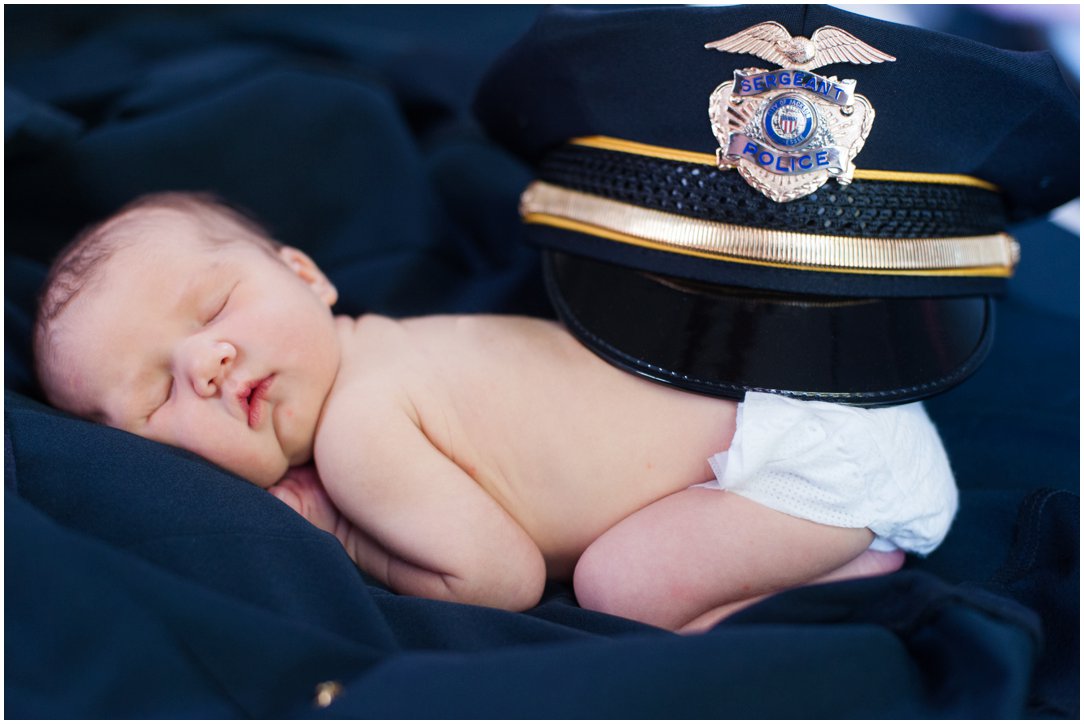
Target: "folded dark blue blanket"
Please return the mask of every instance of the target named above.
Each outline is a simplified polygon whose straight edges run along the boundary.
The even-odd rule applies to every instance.
[[[209,189],[254,212],[282,241],[309,251],[340,289],[340,313],[498,312],[549,315],[535,253],[523,243],[516,202],[530,172],[486,137],[468,114],[471,95],[487,65],[529,25],[537,9],[525,7],[18,8],[7,7],[5,289],[5,715],[15,718],[121,717],[824,718],[1071,717],[1079,716],[1079,410],[1078,238],[1044,221],[1015,230],[1027,260],[998,309],[998,338],[988,362],[971,381],[927,403],[950,454],[961,489],[961,513],[942,548],[891,576],[798,589],[767,599],[701,636],[684,637],[578,608],[569,587],[551,583],[539,607],[521,614],[394,595],[358,572],[337,543],[260,490],[189,454],[70,417],[44,406],[33,378],[29,347],[35,297],[50,257],[83,225],[143,192],[162,189]]]

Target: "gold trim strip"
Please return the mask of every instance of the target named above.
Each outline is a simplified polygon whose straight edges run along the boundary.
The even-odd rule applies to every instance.
[[[910,239],[831,236],[763,229],[703,220],[644,208],[536,181],[522,193],[520,211],[525,222],[557,227],[646,248],[725,261],[791,269],[845,273],[933,276],[1010,277],[1018,257],[1018,243],[1005,232],[987,236]]]
[[[682,162],[713,166],[717,166],[716,156],[712,154],[695,152],[647,144],[604,136],[589,136],[570,139],[569,143],[575,145]],[[997,193],[999,189],[996,185],[975,177],[961,174],[949,174],[861,169],[855,169],[853,178],[866,180],[955,185],[979,188]]]
[[[653,157],[668,160],[714,166],[716,165],[716,158],[715,154],[701,153],[652,145],[603,136],[571,138],[570,144],[637,155]]]

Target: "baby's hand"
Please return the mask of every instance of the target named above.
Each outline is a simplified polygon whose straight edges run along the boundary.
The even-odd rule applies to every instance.
[[[378,576],[380,571],[385,571],[385,578],[380,579],[387,585],[386,572],[388,565],[388,554],[351,522],[335,505],[328,495],[313,464],[290,468],[282,479],[267,490],[273,495],[318,528],[334,535],[357,566],[374,576]]]
[[[343,517],[328,496],[320,480],[314,465],[305,465],[290,468],[282,479],[267,490],[315,526],[338,536]]]

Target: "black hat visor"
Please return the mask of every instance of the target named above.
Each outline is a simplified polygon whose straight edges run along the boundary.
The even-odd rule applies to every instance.
[[[560,318],[581,341],[606,360],[628,371],[698,393],[741,399],[746,391],[774,392],[801,398],[868,406],[896,404],[925,398],[954,386],[974,372],[988,352],[993,337],[992,302],[987,296],[865,298],[816,296],[713,285],[641,271],[555,251],[545,251],[545,274],[548,291]]]

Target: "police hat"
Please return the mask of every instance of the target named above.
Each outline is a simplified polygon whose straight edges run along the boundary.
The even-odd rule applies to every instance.
[[[740,399],[748,389],[862,405],[890,404],[927,397],[961,382],[981,364],[993,337],[992,295],[1002,293],[1019,257],[1019,246],[1006,232],[1007,224],[1046,212],[1078,195],[1079,112],[1050,54],[1004,51],[956,37],[858,16],[827,5],[611,9],[557,8],[545,11],[528,34],[491,69],[476,98],[475,112],[491,136],[532,165],[538,177],[522,194],[521,211],[531,241],[544,248],[546,283],[558,315],[587,346],[620,368],[695,391]]]

